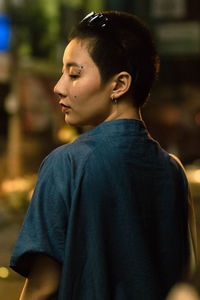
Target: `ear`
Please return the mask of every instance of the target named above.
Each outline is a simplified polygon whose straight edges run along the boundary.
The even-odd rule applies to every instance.
[[[114,99],[117,99],[121,97],[129,91],[131,84],[132,80],[132,76],[127,72],[123,71],[115,75],[113,79],[113,88],[111,97]]]

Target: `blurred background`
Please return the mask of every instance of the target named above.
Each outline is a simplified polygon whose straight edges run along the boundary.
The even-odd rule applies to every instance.
[[[82,130],[69,127],[64,123],[64,119],[53,92],[53,88],[61,72],[63,50],[66,46],[68,34],[73,25],[89,12],[111,9],[127,11],[135,14],[142,18],[150,27],[155,38],[161,59],[160,77],[156,83],[149,102],[143,109],[143,117],[152,136],[168,151],[178,156],[184,164],[190,184],[197,216],[198,234],[200,234],[200,106],[200,0],[43,0],[0,0],[0,300],[17,300],[24,280],[8,268],[10,255],[30,199],[37,176],[39,166],[44,157],[53,149],[61,144],[71,142],[80,134]]]

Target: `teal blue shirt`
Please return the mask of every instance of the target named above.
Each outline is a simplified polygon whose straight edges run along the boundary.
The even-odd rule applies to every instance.
[[[55,149],[42,163],[34,193],[11,258],[11,267],[24,276],[28,276],[34,253],[45,253],[62,264],[62,273],[58,297],[55,299],[64,300],[163,300],[169,290],[174,283],[180,280],[188,259],[187,212],[187,181],[180,165],[150,137],[143,121],[131,119],[121,119],[102,123],[93,129],[83,134],[72,143]]]

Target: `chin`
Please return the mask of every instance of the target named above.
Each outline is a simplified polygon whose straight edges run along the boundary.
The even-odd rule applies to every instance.
[[[65,115],[65,121],[67,125],[74,126],[76,127],[81,126],[82,122],[81,124],[80,120],[76,120],[72,118],[69,117],[69,115]]]

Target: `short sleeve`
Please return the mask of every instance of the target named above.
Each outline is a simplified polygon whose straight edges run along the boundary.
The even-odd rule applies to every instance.
[[[33,195],[16,243],[11,257],[10,266],[12,268],[17,272],[26,277],[28,274],[30,269],[34,254],[39,253],[44,253],[51,257],[57,261],[62,263],[64,255],[64,251],[67,227],[68,217],[69,212],[67,202],[69,195],[69,179],[67,175],[69,166],[64,159],[59,157],[56,153],[52,153],[45,159],[40,168],[38,178]]]

